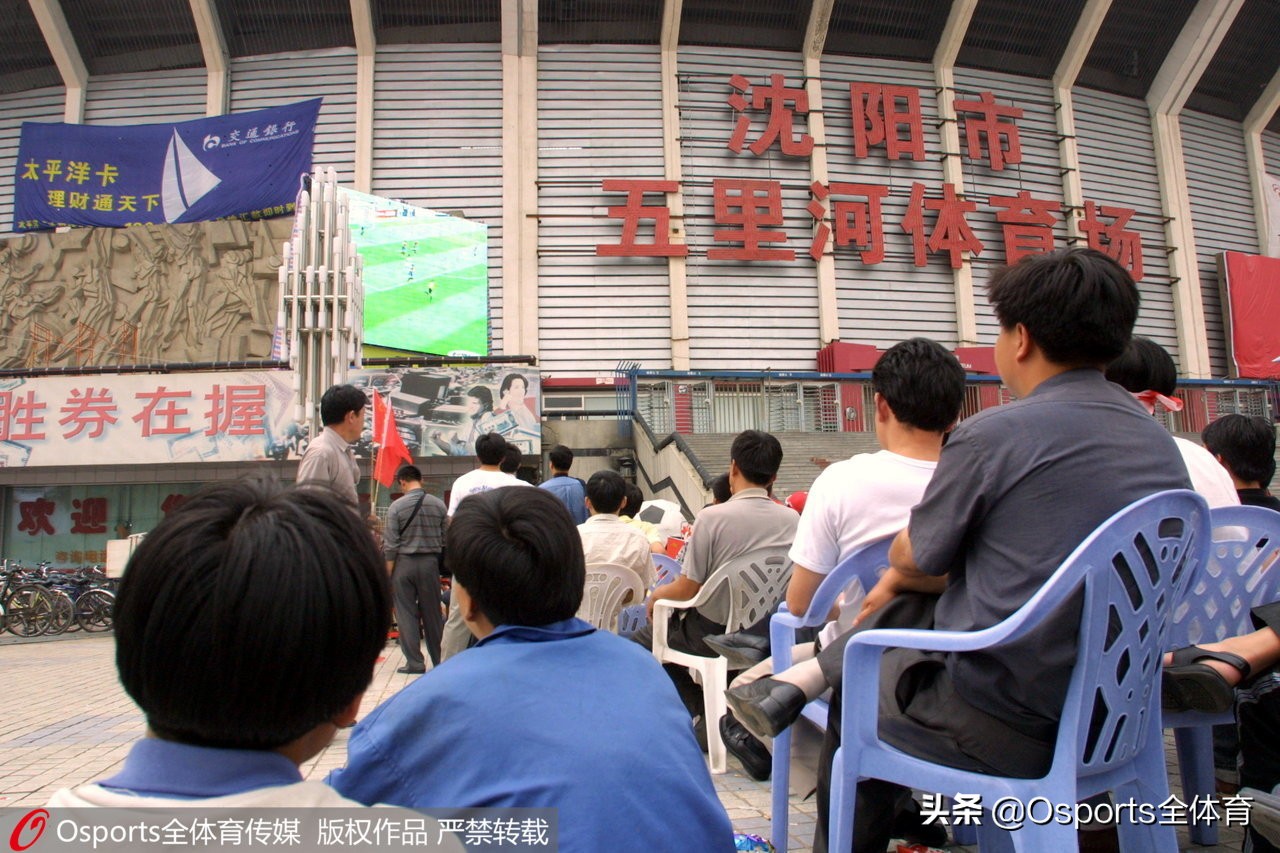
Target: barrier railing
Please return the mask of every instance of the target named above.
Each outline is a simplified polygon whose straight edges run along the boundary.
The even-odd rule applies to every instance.
[[[630,370],[618,370],[628,380],[629,410],[618,413],[629,425],[631,412],[642,416],[655,435],[729,433],[750,429],[828,433],[874,431],[874,398],[869,373],[851,373],[716,371],[691,372]],[[1185,406],[1178,414],[1161,410],[1156,415],[1171,432],[1198,433],[1209,423],[1229,412],[1272,418],[1278,387],[1275,383],[1252,380],[1182,380],[1177,391]],[[969,375],[960,418],[1012,401],[1012,396],[996,376]]]

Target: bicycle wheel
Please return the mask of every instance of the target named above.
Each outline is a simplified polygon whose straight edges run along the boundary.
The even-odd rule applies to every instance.
[[[76,620],[80,628],[88,632],[98,632],[108,630],[112,627],[112,616],[115,597],[108,591],[100,589],[90,589],[79,596],[75,601]]]
[[[51,617],[43,632],[47,635],[54,635],[63,633],[75,623],[75,605],[71,598],[65,591],[59,589],[47,590],[51,598]]]
[[[7,602],[6,627],[16,635],[26,637],[37,636],[44,633],[52,619],[53,604],[52,599],[47,590],[40,586],[32,584],[25,584],[14,588]]]

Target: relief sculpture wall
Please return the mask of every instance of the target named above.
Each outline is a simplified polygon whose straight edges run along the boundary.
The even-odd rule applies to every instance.
[[[231,361],[269,358],[274,329],[281,245],[291,234],[292,217],[252,222],[226,221],[110,228],[82,228],[60,233],[26,234],[0,243],[0,369]]]

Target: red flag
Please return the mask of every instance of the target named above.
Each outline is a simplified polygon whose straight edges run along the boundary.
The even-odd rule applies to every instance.
[[[403,464],[412,464],[413,460],[397,429],[392,408],[384,402],[380,394],[375,389],[373,397],[373,439],[379,448],[373,476],[383,486],[389,488],[393,485],[395,474]]]

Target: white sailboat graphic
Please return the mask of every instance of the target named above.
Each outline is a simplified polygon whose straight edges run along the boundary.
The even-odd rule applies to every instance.
[[[200,162],[179,136],[175,129],[168,146],[163,169],[162,200],[165,222],[176,222],[194,204],[220,184],[221,180]]]

